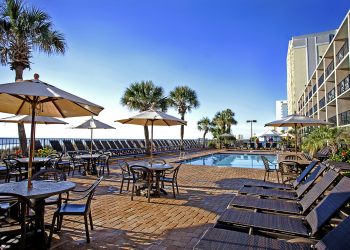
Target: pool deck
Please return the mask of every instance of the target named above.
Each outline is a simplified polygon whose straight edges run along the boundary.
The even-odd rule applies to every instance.
[[[136,196],[133,202],[130,198],[130,193],[125,190],[120,194],[119,190],[121,182],[120,171],[115,163],[112,167],[112,173],[99,185],[92,202],[92,213],[95,230],[90,231],[91,243],[87,244],[85,240],[85,231],[82,217],[64,217],[61,234],[54,234],[52,249],[188,249],[192,249],[198,240],[208,228],[213,226],[217,218],[225,209],[233,197],[235,191],[241,187],[247,178],[263,179],[264,170],[258,169],[236,168],[220,168],[216,167],[183,165],[180,170],[178,178],[180,194],[174,200],[170,188],[167,196],[159,198],[151,198],[151,202],[147,204],[147,197]],[[75,182],[80,186],[88,186],[93,182],[95,177],[91,176],[78,176],[68,179]],[[47,209],[46,221],[51,222],[52,209]],[[168,162],[177,161],[179,157],[167,157]],[[204,152],[193,156],[205,155],[209,152]],[[270,180],[275,181],[275,177],[273,174]],[[209,153],[221,152],[221,151],[212,151]]]

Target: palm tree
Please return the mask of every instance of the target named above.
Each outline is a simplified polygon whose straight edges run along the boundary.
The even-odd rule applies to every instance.
[[[216,113],[213,119],[214,124],[215,124],[220,128],[219,132],[221,132],[221,134],[227,133],[230,134],[231,132],[231,126],[237,124],[237,122],[234,117],[235,115],[235,114],[231,109],[227,109]]]
[[[170,92],[169,105],[177,109],[179,114],[181,115],[181,119],[184,120],[185,118],[185,114],[188,112],[192,112],[190,111],[194,108],[198,108],[200,104],[199,103],[196,92],[190,88],[186,86],[179,86],[174,89],[174,90]],[[183,149],[184,126],[185,125],[181,125],[180,138],[181,136],[181,149]]]
[[[206,135],[209,131],[212,125],[212,124],[209,118],[207,117],[203,117],[202,119],[197,122],[197,127],[199,131],[204,131],[203,136],[203,148],[205,148],[205,139]]]
[[[155,86],[152,81],[141,81],[140,83],[136,82],[131,84],[125,91],[121,99],[121,105],[126,106],[131,110],[141,111],[139,112],[146,111],[152,109],[166,111],[167,109],[167,100],[164,95],[164,91],[162,87]],[[146,145],[146,151],[149,155],[150,151],[150,146],[148,126],[144,126],[144,130]]]
[[[66,49],[66,43],[63,34],[53,29],[53,25],[50,16],[46,13],[34,7],[27,7],[22,0],[4,0],[0,5],[0,61],[2,65],[9,65],[11,70],[15,70],[15,81],[23,81],[23,71],[30,68],[31,63],[30,59],[34,50],[48,54],[46,55],[57,54],[64,54]],[[20,145],[24,155],[27,151],[26,137],[23,123],[19,123],[18,127]]]

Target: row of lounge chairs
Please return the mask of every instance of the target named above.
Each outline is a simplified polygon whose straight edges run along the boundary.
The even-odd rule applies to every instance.
[[[350,201],[350,178],[344,177],[330,167],[326,161],[315,166],[309,165],[292,184],[283,184],[253,180],[247,182],[233,198],[228,207],[218,219],[216,225],[207,230],[194,249],[349,249],[348,235],[350,231],[350,218],[339,211]]]
[[[63,145],[57,140],[50,140],[50,144],[55,151],[62,153],[66,152],[68,153],[81,152],[85,152],[89,151],[91,146],[93,151],[104,152],[108,152],[114,155],[121,156],[130,155],[140,155],[145,154],[146,150],[145,140],[81,140],[63,140]],[[165,153],[175,152],[179,151],[181,146],[180,144],[180,140],[153,140],[153,153],[160,153],[167,152]],[[196,151],[201,149],[201,145],[195,140],[184,140],[184,149],[188,151]],[[39,139],[36,143],[36,149],[42,148]]]

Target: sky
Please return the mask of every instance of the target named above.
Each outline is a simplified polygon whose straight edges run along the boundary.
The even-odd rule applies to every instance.
[[[349,10],[350,2],[346,0],[327,1],[323,0],[250,0],[166,0],[127,0],[103,0],[97,1],[83,0],[27,0],[26,4],[35,6],[45,11],[51,16],[55,29],[65,34],[68,47],[65,55],[48,55],[33,52],[31,69],[24,72],[24,79],[32,79],[34,73],[39,73],[41,80],[100,105],[105,108],[96,118],[115,127],[115,130],[102,130],[94,132],[97,138],[144,138],[143,127],[134,125],[122,125],[113,121],[118,119],[127,118],[138,113],[120,105],[120,100],[126,88],[132,83],[151,79],[155,84],[164,88],[166,95],[177,86],[189,86],[197,92],[200,107],[185,115],[188,125],[185,129],[185,138],[189,139],[202,137],[202,132],[197,130],[197,121],[206,116],[212,119],[216,112],[229,108],[233,110],[238,124],[232,127],[232,134],[243,134],[246,139],[250,136],[250,124],[245,121],[253,119],[259,121],[253,125],[253,133],[260,133],[267,129],[264,124],[275,119],[275,100],[286,99],[286,59],[289,40],[294,36],[320,32],[338,28]],[[36,137],[56,137],[61,138],[76,137],[89,138],[89,131],[70,129],[88,119],[88,117],[64,119],[70,125],[38,125]],[[154,138],[180,138],[180,127],[157,127],[154,131]],[[17,137],[17,125],[3,122],[0,126],[0,137]],[[6,66],[0,66],[0,84],[14,81],[15,74]],[[169,109],[168,114],[179,116],[176,110]],[[0,118],[10,115],[1,113]],[[25,128],[29,135],[29,127]]]

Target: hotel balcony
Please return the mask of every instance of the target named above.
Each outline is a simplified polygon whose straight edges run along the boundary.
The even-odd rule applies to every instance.
[[[339,51],[336,56],[336,62],[338,65],[349,51],[348,44],[348,40],[347,38],[344,44]]]
[[[332,123],[332,125],[329,125],[333,127],[337,125],[337,123],[336,116],[334,116],[329,118],[328,117],[328,122]]]
[[[334,69],[334,60],[332,60],[330,64],[327,66],[325,74],[326,76],[326,78],[331,74]],[[320,84],[320,78],[319,80],[319,86],[321,86],[323,82]],[[322,76],[323,78],[323,73]]]
[[[332,89],[332,90],[327,93],[327,101],[328,103],[334,100],[335,98],[335,88]]]
[[[339,114],[339,126],[347,125],[350,124],[350,110],[343,112]]]
[[[340,82],[339,83],[337,86],[338,88],[338,95],[340,95],[347,91],[350,87],[350,75],[347,76]]]
[[[319,106],[321,110],[325,105],[325,97],[323,97],[319,102]]]

